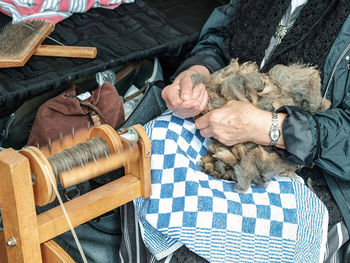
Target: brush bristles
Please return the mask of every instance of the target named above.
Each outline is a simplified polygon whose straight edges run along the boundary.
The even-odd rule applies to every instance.
[[[7,60],[20,60],[27,55],[27,53],[31,51],[27,49],[34,45],[41,39],[42,36],[43,35],[37,32],[41,32],[47,22],[40,20],[34,20],[36,21],[24,22],[30,27],[27,27],[23,24],[7,24],[0,34],[0,61]]]

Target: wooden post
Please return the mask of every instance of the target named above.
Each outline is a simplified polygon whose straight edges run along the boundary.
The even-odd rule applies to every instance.
[[[138,147],[139,154],[139,158],[135,161],[130,159],[130,161],[126,163],[125,168],[125,174],[130,174],[135,176],[140,179],[141,185],[141,195],[144,199],[151,195],[151,171],[150,167],[151,147],[151,142],[147,134],[144,129],[141,125],[136,124],[131,128],[135,129],[139,136],[139,139],[137,143]]]
[[[7,149],[0,152],[0,202],[2,211],[2,215],[4,227],[4,241],[9,244],[6,244],[7,259],[9,263],[42,262],[38,231],[37,226],[37,220],[34,199],[30,168],[28,160],[22,155],[12,149]]]

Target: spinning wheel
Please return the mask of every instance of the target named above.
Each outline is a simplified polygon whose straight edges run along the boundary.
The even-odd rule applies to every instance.
[[[150,170],[150,160],[151,146],[150,141],[142,126],[138,125],[133,126],[118,134],[114,129],[107,125],[103,125],[87,130],[71,134],[40,149],[32,146],[27,147],[17,152],[10,148],[0,152],[0,203],[2,211],[4,230],[0,232],[0,262],[75,262],[51,239],[70,229],[70,224],[75,227],[116,208],[140,196],[145,198],[151,195]],[[64,207],[55,207],[41,214],[36,214],[35,205],[42,206],[53,202],[57,196],[57,185],[58,181],[65,188],[81,183],[124,166],[125,175],[120,178],[78,197],[64,203]]]

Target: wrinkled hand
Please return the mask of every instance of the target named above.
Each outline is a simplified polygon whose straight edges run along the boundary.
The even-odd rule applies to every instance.
[[[195,116],[201,113],[204,109],[208,101],[208,94],[206,88],[203,84],[199,84],[194,87],[193,88],[192,75],[196,74],[200,74],[204,76],[210,75],[209,71],[205,66],[196,65],[181,73],[180,73],[173,83],[165,87],[162,92],[162,97],[165,101],[168,108],[172,110],[177,114],[181,116],[186,118]]]
[[[213,137],[225,145],[230,146],[246,142],[253,142],[261,144],[268,145],[269,141],[268,131],[271,125],[271,113],[266,111],[261,110],[249,103],[232,100],[225,104],[222,108],[213,110],[197,119],[195,123],[200,132],[203,137]]]

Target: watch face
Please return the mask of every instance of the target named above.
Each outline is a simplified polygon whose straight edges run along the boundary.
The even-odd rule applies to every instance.
[[[280,136],[280,130],[277,128],[273,128],[272,130],[271,128],[270,135],[271,140],[276,141],[277,141]]]

